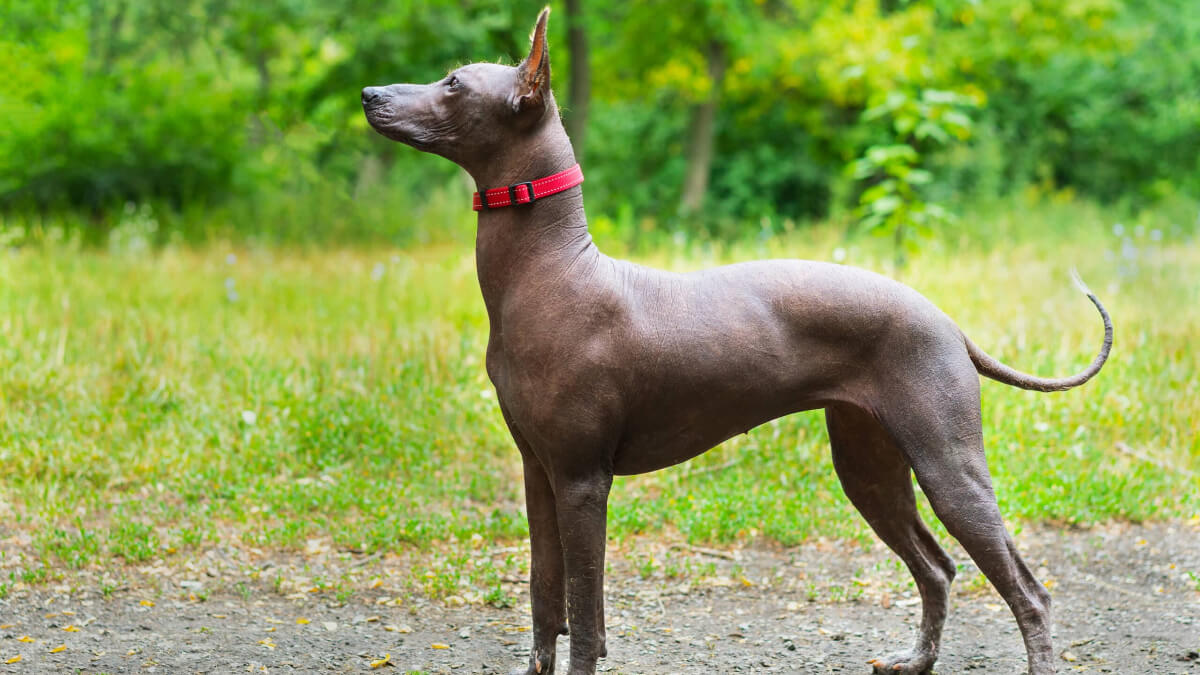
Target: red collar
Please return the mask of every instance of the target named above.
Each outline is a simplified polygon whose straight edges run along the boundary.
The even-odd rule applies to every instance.
[[[538,199],[561,192],[581,184],[584,179],[581,167],[577,164],[567,170],[529,182],[524,182],[504,187],[489,189],[483,192],[484,200],[481,201],[481,192],[475,192],[473,199],[473,210],[478,211],[531,203]]]

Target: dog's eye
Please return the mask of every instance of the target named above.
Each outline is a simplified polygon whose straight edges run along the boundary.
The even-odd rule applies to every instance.
[[[445,80],[445,84],[449,89],[454,90],[458,89],[460,86],[460,81],[455,75],[451,75]]]

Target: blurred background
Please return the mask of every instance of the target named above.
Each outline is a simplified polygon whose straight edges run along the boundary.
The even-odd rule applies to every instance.
[[[636,245],[660,234],[725,239],[777,231],[832,217],[901,242],[938,232],[964,210],[1022,194],[1101,203],[1115,212],[1179,205],[1200,192],[1200,22],[1192,0],[855,0],[739,0],[602,2],[554,2],[550,25],[553,80],[563,117],[586,169],[589,212],[598,234]],[[362,85],[435,81],[456,65],[481,60],[517,63],[542,1],[276,0],[248,3],[219,0],[25,0],[2,3],[0,115],[0,210],[7,243],[52,233],[100,241],[135,212],[152,212],[153,240],[240,237],[279,242],[384,241],[402,245],[438,238],[450,222],[470,223],[438,210],[445,190],[454,215],[472,185],[448,163],[384,140],[366,126],[358,100]]]

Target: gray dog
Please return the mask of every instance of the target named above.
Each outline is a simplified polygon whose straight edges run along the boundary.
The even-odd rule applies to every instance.
[[[578,168],[551,94],[545,9],[538,18],[528,57],[516,67],[483,63],[459,67],[438,83],[365,88],[361,100],[372,127],[387,137],[452,160],[468,171],[482,191],[476,195],[478,276],[490,323],[486,368],[523,463],[532,552],[533,643],[527,675],[554,672],[557,637],[570,631],[570,674],[591,674],[606,652],[603,595],[607,500],[613,476],[649,472],[680,463],[771,419],[803,410],[824,409],[838,476],[847,495],[881,539],[906,563],[920,592],[924,612],[913,649],[871,662],[880,673],[927,673],[937,658],[955,565],[919,518],[910,477],[912,471],[939,518],[1008,603],[1024,637],[1030,674],[1053,673],[1049,595],[1021,559],[1001,519],[987,467],[982,436],[978,374],[1022,388],[1053,392],[1081,385],[1101,370],[1112,344],[1112,323],[1100,302],[1089,292],[1105,323],[1103,348],[1085,372],[1053,380],[1020,373],[982,352],[944,313],[913,289],[878,275],[850,267],[795,260],[748,262],[690,274],[667,273],[606,257],[597,250],[587,229]]]

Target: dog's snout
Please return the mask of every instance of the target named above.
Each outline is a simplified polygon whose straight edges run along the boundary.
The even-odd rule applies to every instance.
[[[379,102],[383,99],[383,90],[379,87],[365,87],[362,92],[361,98],[363,105],[373,105]]]

